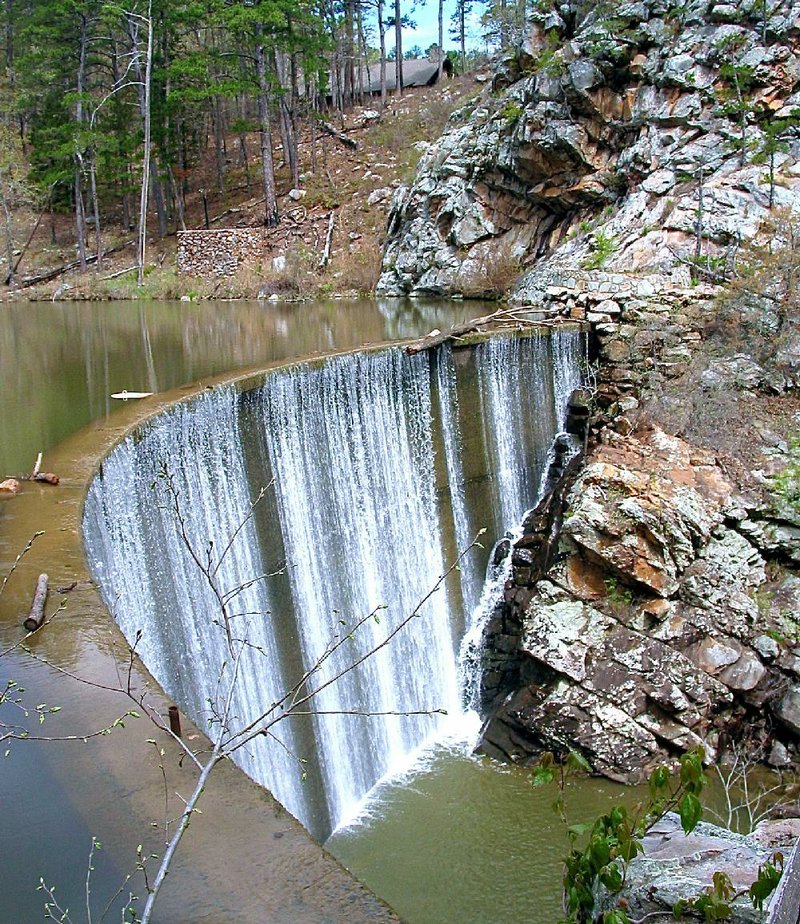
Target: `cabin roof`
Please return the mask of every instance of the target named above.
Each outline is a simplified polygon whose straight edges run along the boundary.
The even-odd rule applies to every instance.
[[[435,85],[438,78],[438,62],[427,59],[409,59],[403,61],[403,88],[409,88]],[[380,62],[359,69],[364,92],[374,94],[380,92]],[[386,61],[386,83],[387,91],[394,91],[396,87],[395,61]],[[452,73],[453,65],[449,59],[444,60],[444,71],[449,77]],[[357,70],[355,80],[355,87],[357,92],[361,84]],[[336,76],[335,72],[331,72],[331,89],[335,86]]]

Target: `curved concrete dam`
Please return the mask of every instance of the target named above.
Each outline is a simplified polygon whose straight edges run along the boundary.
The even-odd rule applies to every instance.
[[[241,769],[269,789],[320,840],[356,816],[376,782],[402,768],[416,749],[450,730],[464,715],[469,666],[458,654],[481,595],[487,550],[474,548],[440,580],[482,527],[487,549],[535,503],[553,438],[561,430],[568,396],[579,383],[584,337],[576,330],[503,336],[454,350],[448,345],[412,356],[396,348],[329,358],[318,363],[293,366],[217,389],[178,405],[136,429],[106,457],[87,495],[83,524],[90,565],[125,636],[169,695],[212,738],[222,735]]]

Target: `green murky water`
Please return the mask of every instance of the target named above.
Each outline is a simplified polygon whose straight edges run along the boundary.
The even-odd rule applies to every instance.
[[[81,568],[71,526],[58,524],[53,512],[79,510],[83,482],[71,471],[84,471],[127,413],[110,395],[121,390],[161,392],[228,371],[379,341],[415,337],[484,312],[464,303],[336,302],[279,306],[254,303],[164,303],[12,304],[0,306],[0,476],[29,471],[39,451],[45,452],[45,466],[68,476],[56,496],[48,487],[26,486],[26,497],[0,502],[0,573],[4,573],[34,530],[46,528],[37,558],[25,559],[0,601],[0,651],[16,642],[35,574],[46,565],[56,583],[61,573]],[[567,846],[551,808],[554,792],[531,787],[528,772],[469,757],[463,749],[441,747],[411,775],[381,789],[361,824],[335,834],[326,846],[411,924],[547,924],[559,918],[559,859]],[[135,724],[93,743],[13,743],[10,756],[0,762],[0,845],[4,859],[0,922],[29,922],[44,917],[39,877],[56,886],[64,906],[83,907],[87,856],[93,833],[106,844],[92,878],[92,904],[101,909],[134,863],[135,844],[161,849],[152,827],[160,812],[161,774],[146,742],[152,729]],[[283,921],[280,900],[269,914],[269,838],[283,836],[258,817],[259,796],[235,774],[234,783],[216,786],[209,796],[210,828],[200,818],[175,870],[174,885],[160,904],[162,921]],[[101,610],[77,596],[35,647],[48,664],[19,653],[0,660],[0,685],[11,677],[27,689],[28,702],[62,704],[62,714],[46,721],[55,734],[85,733],[121,713],[119,701],[59,674],[58,667],[113,685],[125,667],[115,631]],[[575,819],[593,816],[621,791],[610,784],[582,784],[569,793]],[[226,862],[243,842],[248,844],[248,863]],[[252,873],[253,853],[267,868],[262,879]],[[187,769],[184,780],[174,785],[185,790],[191,783]],[[136,670],[134,678],[144,684],[147,676]],[[9,722],[9,706],[0,715]]]

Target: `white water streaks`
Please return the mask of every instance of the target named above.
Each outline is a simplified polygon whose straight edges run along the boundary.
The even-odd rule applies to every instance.
[[[162,686],[199,728],[216,733],[212,714],[220,709],[232,678],[232,660],[219,601],[189,551],[211,564],[217,589],[227,599],[232,639],[248,639],[236,681],[230,723],[241,728],[267,711],[288,686],[273,626],[273,602],[270,580],[261,578],[265,571],[253,519],[249,517],[253,496],[244,466],[235,392],[226,388],[173,408],[138,439],[132,436],[109,455],[88,493],[84,517],[84,532],[88,558],[111,610],[123,633]],[[300,813],[303,804],[296,796],[297,761],[291,755],[297,751],[288,722],[274,731],[282,745],[273,747],[262,737],[237,754],[237,763],[258,782],[268,781],[291,812]]]
[[[218,591],[230,594],[232,636],[249,641],[235,692],[231,726],[247,726],[310,670],[303,692],[324,688],[300,710],[309,715],[280,722],[274,730],[280,742],[263,737],[233,756],[246,772],[264,785],[320,839],[361,810],[374,784],[407,766],[419,747],[463,724],[463,694],[458,655],[467,613],[474,608],[487,555],[464,564],[476,574],[451,575],[408,620],[467,542],[485,526],[487,548],[534,503],[551,440],[561,426],[568,391],[578,380],[579,334],[548,337],[510,337],[452,354],[449,347],[411,357],[397,349],[332,358],[313,368],[300,366],[270,373],[259,386],[241,394],[227,387],[176,407],[129,438],[109,455],[87,498],[84,528],[91,566],[124,633],[137,648],[150,671],[199,727],[208,729],[230,677],[230,654],[218,600],[187,548],[187,540],[202,562],[210,554]],[[177,497],[186,538],[181,532],[163,471],[168,472]],[[480,630],[473,620],[470,635],[474,649]],[[249,515],[261,487],[269,492]],[[235,532],[235,540],[217,568],[217,562]]]

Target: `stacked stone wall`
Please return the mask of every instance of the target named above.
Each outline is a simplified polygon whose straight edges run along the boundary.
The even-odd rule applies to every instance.
[[[597,423],[606,426],[613,417],[615,428],[629,433],[629,425],[623,416],[636,408],[643,389],[655,374],[671,380],[687,372],[694,352],[702,342],[704,326],[717,290],[708,286],[680,287],[668,276],[652,275],[640,277],[619,273],[573,272],[552,273],[537,305],[549,316],[560,316],[588,323],[593,334],[596,363],[593,385],[596,389],[596,401],[600,416]]]
[[[267,251],[267,229],[256,227],[239,228],[191,230],[178,233],[177,267],[178,272],[202,277],[225,276],[234,275],[242,264],[260,262]]]

